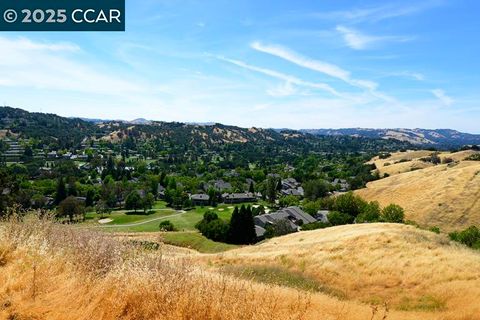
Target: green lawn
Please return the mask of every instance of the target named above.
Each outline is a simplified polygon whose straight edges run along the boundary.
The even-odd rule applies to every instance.
[[[114,221],[107,224],[109,225],[117,225],[126,224],[140,222],[149,220],[178,213],[172,209],[166,208],[166,203],[162,201],[157,201],[151,210],[146,213],[140,210],[136,212],[128,210],[116,210],[109,214],[104,216],[104,218],[108,218]],[[86,219],[87,223],[96,223],[100,218],[100,216],[94,212],[90,212],[86,214]]]
[[[168,232],[170,233],[165,233],[162,237],[165,243],[177,246],[189,248],[196,250],[202,253],[214,253],[221,252],[233,249],[239,246],[219,242],[215,242],[206,238],[199,233],[195,232]]]
[[[156,218],[165,217],[165,219],[152,221],[141,225],[128,227],[114,228],[104,228],[109,231],[128,232],[152,232],[159,231],[159,223],[164,220],[170,220],[178,231],[196,231],[195,225],[202,219],[205,212],[209,210],[214,211],[222,219],[228,222],[230,219],[234,209],[234,205],[221,204],[216,207],[197,207],[181,214],[177,211],[166,207],[166,203],[162,201],[158,201],[147,215],[140,211],[136,213],[124,210],[117,210],[106,216],[114,221],[106,225],[118,225],[136,223],[151,220]],[[86,213],[87,223],[96,223],[99,217],[96,213]],[[176,216],[168,217],[172,215]]]

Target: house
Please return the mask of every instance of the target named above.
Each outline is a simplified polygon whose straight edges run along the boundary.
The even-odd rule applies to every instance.
[[[349,190],[350,188],[350,184],[346,181],[348,180],[343,179],[335,178],[333,182],[332,183],[333,186],[335,186],[339,187],[339,191],[341,192],[345,192]]]
[[[257,199],[254,193],[250,193],[248,192],[246,193],[226,193],[222,194],[222,199],[224,203],[229,203],[231,204],[235,203],[252,202],[256,201]]]
[[[281,190],[281,194],[287,196],[285,195],[290,195],[302,197],[304,196],[304,189],[301,187],[300,187],[296,189],[283,189]]]
[[[257,239],[261,240],[265,238],[266,229],[258,225],[255,225],[255,231]]]
[[[283,189],[295,189],[299,187],[300,185],[301,184],[297,182],[295,178],[289,178],[281,180],[282,188]]]
[[[47,153],[47,157],[50,159],[54,159],[57,158],[57,151],[52,151]]]
[[[205,194],[194,194],[190,196],[190,200],[191,200],[193,205],[195,206],[199,206],[208,205],[209,203],[210,198],[209,195]]]
[[[300,183],[293,178],[282,179],[281,182],[282,187],[281,194],[284,195],[292,195],[302,197],[304,196],[304,190]]]
[[[163,199],[165,196],[165,187],[164,187],[159,183],[157,187],[157,197]]]
[[[298,231],[301,225],[316,222],[317,220],[307,213],[306,213],[297,206],[293,206],[285,208],[273,213],[265,214],[254,217],[254,224],[255,222],[257,236],[264,236],[264,233],[260,228],[265,229],[269,226],[275,225],[280,222],[286,222],[286,224],[291,231],[292,232]],[[257,226],[261,227],[257,229]]]
[[[228,182],[226,182],[220,179],[220,180],[215,181],[213,185],[214,189],[218,191],[223,191],[232,189],[232,185]]]
[[[316,220],[320,222],[327,223],[329,222],[328,217],[328,216],[330,212],[329,210],[319,210],[314,216]]]

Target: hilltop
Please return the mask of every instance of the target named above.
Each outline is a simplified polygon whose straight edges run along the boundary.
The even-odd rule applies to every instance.
[[[388,301],[393,309],[407,310],[442,311],[463,310],[464,314],[478,315],[479,307],[475,303],[480,297],[480,278],[478,271],[480,264],[480,254],[452,243],[444,236],[410,226],[393,224],[363,224],[361,225],[348,225],[312,231],[306,231],[272,239],[260,245],[228,251],[215,260],[217,265],[227,269],[232,265],[238,266],[238,270],[253,270],[250,268],[275,268],[289,272],[298,272],[322,285],[322,291],[347,300],[361,301],[368,304]],[[423,316],[418,315],[416,319],[428,318],[428,313]],[[467,316],[463,319],[474,319]]]
[[[374,158],[372,161],[376,166],[381,176],[389,173],[390,177],[368,183],[366,188],[355,192],[367,200],[378,200],[383,206],[393,202],[400,205],[406,209],[406,218],[424,226],[437,226],[446,231],[450,231],[462,229],[471,225],[480,225],[480,162],[465,160],[470,156],[480,153],[479,151],[467,150],[454,153],[441,153],[437,155],[443,163],[435,165],[431,162],[424,160],[433,153],[429,151],[420,151],[401,153],[395,153],[384,159]]]

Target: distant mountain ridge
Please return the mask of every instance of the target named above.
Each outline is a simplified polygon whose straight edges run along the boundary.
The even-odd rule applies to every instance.
[[[345,128],[343,129],[302,129],[301,132],[321,136],[346,136],[387,139],[393,139],[410,143],[418,146],[425,145],[444,147],[458,147],[466,145],[480,145],[480,134],[475,134],[463,133],[456,130],[448,129],[406,129],[402,128],[386,129],[351,128]]]
[[[8,107],[0,107],[0,133],[4,135],[11,135],[21,139],[28,139],[33,138],[41,144],[54,146],[61,149],[74,149],[90,143],[100,142],[116,144],[120,143],[131,149],[136,145],[143,145],[148,144],[150,148],[161,150],[168,148],[175,148],[184,153],[189,150],[203,149],[203,152],[238,149],[255,154],[259,152],[269,153],[278,151],[287,154],[317,152],[373,152],[413,148],[412,144],[403,141],[344,136],[319,136],[294,130],[276,130],[251,127],[245,128],[217,123],[213,124],[190,124],[175,122],[152,121],[143,119],[132,121],[113,120],[101,121],[97,119],[88,121],[78,118],[67,118],[52,114],[38,113],[29,112],[21,109]]]

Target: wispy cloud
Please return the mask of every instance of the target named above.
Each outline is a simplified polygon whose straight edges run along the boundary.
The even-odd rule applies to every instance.
[[[342,95],[329,85],[324,83],[315,83],[303,80],[296,77],[272,70],[251,65],[241,61],[227,58],[221,56],[217,56],[217,59],[227,62],[246,69],[267,75],[271,77],[279,79],[284,81],[290,84],[294,84],[298,85],[322,90],[330,93],[333,95],[340,97]]]
[[[435,90],[431,90],[431,92],[435,97],[441,101],[441,103],[445,105],[445,106],[449,106],[453,104],[454,103],[454,99],[447,95],[444,90],[440,89],[433,89]]]
[[[340,25],[336,27],[336,31],[342,35],[343,39],[347,46],[353,49],[358,50],[364,50],[370,48],[374,45],[384,42],[404,42],[409,41],[413,39],[412,37],[396,36],[374,36],[365,34],[355,29]]]
[[[423,81],[425,80],[425,76],[423,74],[416,72],[407,71],[403,71],[401,72],[391,73],[388,75],[393,76],[404,77],[413,79],[419,81]]]
[[[85,56],[76,54],[81,51],[77,45],[69,43],[45,43],[22,38],[14,38],[0,37],[0,77],[4,80],[1,84],[11,87],[26,87],[49,90],[63,90],[81,92],[107,94],[124,94],[145,92],[145,87],[133,81],[124,80],[119,74],[106,71],[100,71],[88,63],[84,62]]]
[[[259,42],[255,42],[250,45],[255,50],[275,56],[286,60],[299,66],[322,73],[345,82],[352,86],[366,90],[375,97],[390,102],[394,102],[395,99],[383,93],[377,91],[378,83],[368,80],[360,79],[356,79],[352,77],[350,72],[341,68],[341,67],[322,61],[309,58],[295,52],[294,51],[284,47],[275,45],[264,45]]]
[[[435,7],[441,6],[446,1],[440,0],[428,0],[424,1],[419,1],[413,4],[389,4],[373,7],[367,7],[341,11],[336,11],[316,13],[313,15],[318,18],[351,23],[367,22],[379,22],[383,20],[416,14]]]

